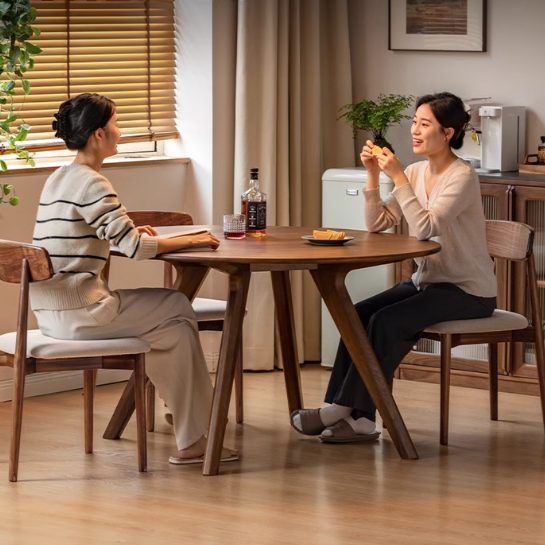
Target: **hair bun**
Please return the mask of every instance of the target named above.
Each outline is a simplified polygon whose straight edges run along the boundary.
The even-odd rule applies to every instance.
[[[55,131],[55,137],[63,139],[67,138],[66,137],[66,116],[60,113],[54,114],[55,119],[52,123],[52,127]]]

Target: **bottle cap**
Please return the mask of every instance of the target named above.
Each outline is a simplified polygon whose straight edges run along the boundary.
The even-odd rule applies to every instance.
[[[541,136],[540,138],[541,138],[542,143],[545,142],[545,136]]]
[[[258,173],[259,169],[257,168],[251,168],[250,171],[251,175],[251,179],[257,179],[258,177]]]

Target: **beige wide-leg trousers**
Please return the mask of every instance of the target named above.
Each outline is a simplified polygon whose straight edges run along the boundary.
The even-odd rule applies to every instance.
[[[205,434],[208,426],[213,394],[213,388],[200,342],[196,317],[192,307],[186,296],[176,291],[158,288],[144,288],[131,290],[115,290],[91,306],[67,310],[34,310],[42,334],[55,338],[77,340],[93,340],[135,336],[149,341],[153,350],[146,355],[146,373],[173,415],[174,431],[178,449],[185,449]]]

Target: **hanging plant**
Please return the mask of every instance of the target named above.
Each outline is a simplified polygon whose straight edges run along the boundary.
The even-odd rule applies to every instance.
[[[21,112],[25,102],[26,97],[30,92],[30,83],[25,77],[25,73],[33,68],[34,64],[33,57],[41,52],[40,48],[28,41],[32,37],[41,35],[40,29],[32,27],[37,15],[36,8],[30,6],[30,0],[12,0],[8,1],[0,1],[0,51],[1,55],[0,74],[1,78],[0,89],[0,154],[8,153],[13,154],[35,167],[34,161],[27,150],[21,145],[26,139],[31,127],[25,123]],[[14,206],[19,203],[19,199],[15,196],[13,185],[5,183],[0,183],[0,203],[8,203]],[[15,105],[15,96],[22,91],[23,98],[19,105]],[[5,161],[0,160],[0,167],[2,172],[9,169]]]

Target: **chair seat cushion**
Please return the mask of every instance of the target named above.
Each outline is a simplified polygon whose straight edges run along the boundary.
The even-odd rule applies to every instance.
[[[222,300],[202,298],[195,298],[192,303],[193,308],[196,314],[197,321],[201,322],[208,321],[224,320],[227,304],[227,302]],[[248,313],[246,309],[245,314]]]
[[[151,348],[150,343],[137,337],[129,338],[120,338],[100,340],[60,340],[43,335],[40,330],[29,330],[27,338],[27,357],[46,359],[53,359],[110,356],[138,354],[150,352]],[[13,355],[15,352],[16,332],[0,335],[0,351]]]
[[[490,332],[525,329],[528,325],[528,320],[523,316],[519,314],[502,310],[495,310],[492,316],[486,318],[449,321],[439,323],[427,328],[424,332],[439,334],[454,334],[473,333]]]

